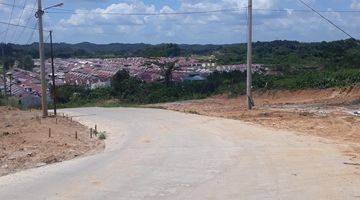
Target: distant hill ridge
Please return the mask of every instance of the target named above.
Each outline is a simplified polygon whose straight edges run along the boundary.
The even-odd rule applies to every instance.
[[[167,57],[197,55],[215,55],[219,63],[223,64],[244,63],[246,59],[246,44],[242,43],[236,44],[207,44],[203,45],[199,44],[173,44],[175,43],[153,45],[141,43],[130,44],[122,43],[97,44],[86,42],[76,44],[60,43],[54,43],[55,52],[55,56],[61,58],[68,58],[72,57],[85,58],[135,57]],[[325,66],[329,64],[334,65],[345,65],[348,67],[360,67],[360,41],[358,40],[346,39],[348,40],[342,40],[327,42],[301,42],[295,41],[279,40],[268,42],[254,42],[254,61],[258,63],[282,65],[321,66]],[[14,44],[13,49],[29,54],[34,58],[38,57],[38,44],[34,43],[29,45],[22,45]],[[46,52],[49,56],[49,45],[46,45]]]

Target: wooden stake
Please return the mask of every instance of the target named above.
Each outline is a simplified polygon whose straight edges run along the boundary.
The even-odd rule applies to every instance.
[[[78,134],[76,130],[75,132],[75,138],[77,141],[78,138]]]
[[[49,128],[49,134],[48,135],[50,139],[51,137],[51,128]]]
[[[93,136],[93,131],[91,127],[90,129],[90,138],[94,137]]]

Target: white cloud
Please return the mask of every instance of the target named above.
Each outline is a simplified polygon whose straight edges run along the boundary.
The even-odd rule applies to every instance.
[[[152,5],[148,6],[141,1],[134,1],[134,3],[124,3],[112,4],[105,9],[99,8],[94,9],[90,10],[82,10],[80,9],[76,10],[76,14],[71,15],[69,19],[65,20],[61,20],[61,25],[63,26],[70,25],[74,26],[81,25],[111,24],[112,23],[128,25],[131,24],[144,24],[146,21],[146,16],[137,15],[126,15],[132,13],[154,13],[156,8]]]
[[[360,0],[352,0],[352,2],[350,6],[351,9],[360,9]]]
[[[245,40],[246,20],[246,12],[247,0],[178,0],[180,4],[176,7],[171,5],[164,5],[157,7],[151,4],[146,4],[144,0],[128,1],[112,4],[104,8],[98,8],[87,10],[77,10],[76,12],[85,14],[74,14],[67,18],[59,21],[58,31],[62,31],[63,35],[76,32],[86,34],[91,41],[92,32],[114,35],[119,34],[119,37],[106,37],[107,39],[116,40],[110,42],[147,42],[156,43],[170,41],[168,42],[191,43],[217,43],[240,42]],[[285,0],[287,4],[281,4],[280,0],[254,0],[254,8],[261,8],[266,10],[254,10],[254,28],[255,40],[288,39],[314,40],[331,39],[345,37],[339,33],[333,27],[313,13],[296,12],[295,10],[300,8],[298,4],[294,4],[292,0]],[[359,17],[340,13],[332,12],[325,15],[345,29],[353,33],[359,30],[357,23],[347,23],[345,22],[359,20]],[[155,13],[159,14],[164,13],[220,10],[225,9],[234,9],[235,7],[241,11],[235,12],[219,12],[207,14],[177,15],[171,15],[167,14],[154,16],[155,15],[125,15],[132,13]],[[265,9],[279,9],[277,8],[290,7],[284,12],[272,12]],[[352,0],[354,5],[359,3],[359,0]],[[315,0],[312,4],[316,4]]]

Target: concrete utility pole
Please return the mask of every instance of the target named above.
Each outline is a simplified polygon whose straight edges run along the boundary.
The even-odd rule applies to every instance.
[[[43,117],[47,117],[48,116],[47,103],[47,95],[46,91],[47,91],[45,75],[45,57],[44,48],[43,29],[43,24],[42,17],[44,13],[44,12],[42,9],[42,7],[41,0],[38,0],[38,11],[37,11],[35,16],[38,18],[39,36],[39,51],[40,59],[41,77],[42,97],[42,109]]]
[[[51,53],[51,57],[52,73],[52,82],[53,98],[54,113],[55,117],[57,115],[56,96],[56,92],[55,77],[54,62],[53,45],[52,31],[50,31],[50,39]]]
[[[252,97],[252,73],[252,0],[248,0],[248,21],[247,19],[248,27],[248,33],[247,38],[248,36],[247,51],[247,91],[246,89],[247,95],[247,106],[250,111],[254,105],[254,103]]]

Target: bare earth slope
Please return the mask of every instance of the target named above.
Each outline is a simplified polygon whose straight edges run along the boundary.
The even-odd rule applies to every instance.
[[[360,175],[356,166],[343,164],[351,161],[339,151],[338,146],[330,141],[316,137],[294,134],[289,131],[278,131],[257,126],[234,120],[209,117],[156,109],[124,108],[83,108],[63,110],[68,114],[78,116],[76,119],[88,126],[98,125],[99,129],[108,132],[105,152],[93,156],[67,161],[6,176],[0,178],[0,199],[127,199],[234,199],[359,199]]]
[[[89,130],[81,124],[62,117],[54,117],[43,119],[39,111],[22,111],[14,108],[4,107],[0,107],[0,176],[16,172],[22,170],[71,159],[85,154],[89,154],[103,150],[104,143],[95,138],[89,139]],[[79,136],[75,140],[75,131]],[[51,134],[49,138],[49,128],[51,128]]]
[[[330,139],[341,144],[347,149],[343,150],[355,159],[360,157],[360,116],[354,115],[354,111],[360,110],[360,87],[349,87],[340,89],[312,90],[290,91],[269,91],[263,92],[259,91],[254,93],[255,109],[249,112],[246,108],[245,96],[241,96],[236,98],[228,98],[224,95],[201,100],[170,103],[151,105],[148,107],[153,107],[212,116],[234,119],[260,124],[269,127],[279,129],[295,131],[302,134],[317,136]]]

